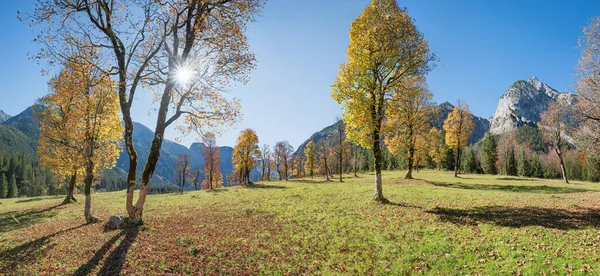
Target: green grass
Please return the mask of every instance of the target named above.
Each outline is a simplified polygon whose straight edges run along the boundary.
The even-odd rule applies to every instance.
[[[364,174],[357,178],[347,175],[344,183],[325,181],[321,178],[261,183],[255,188],[229,188],[211,192],[198,191],[175,194],[148,196],[145,212],[145,226],[113,231],[105,230],[103,224],[83,225],[83,203],[57,207],[62,197],[0,200],[0,274],[74,274],[98,273],[147,274],[181,273],[190,274],[368,274],[390,275],[419,273],[452,275],[463,274],[599,274],[600,224],[600,184],[578,182],[563,184],[559,181],[483,175],[463,175],[455,179],[450,172],[424,171],[415,174],[416,180],[403,180],[403,172],[384,172],[384,194],[390,204],[372,202],[374,175]],[[124,213],[125,192],[94,194],[93,210],[96,216],[106,219],[111,215]]]

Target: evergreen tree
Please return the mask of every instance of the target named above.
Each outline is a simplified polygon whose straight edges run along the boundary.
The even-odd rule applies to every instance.
[[[531,165],[529,160],[528,159],[524,150],[521,150],[518,163],[518,174],[519,176],[530,177],[531,175]]]
[[[478,173],[478,166],[475,153],[472,147],[471,146],[467,152],[466,150],[466,152],[463,163],[463,170],[469,173]]]
[[[489,174],[497,174],[497,169],[496,164],[498,159],[497,146],[497,136],[489,134],[484,137],[480,151],[481,159],[481,166],[484,173]]]
[[[512,148],[511,146],[507,152],[506,152],[504,168],[505,168],[505,174],[511,176],[516,176],[517,174],[517,170],[515,154],[513,146]]]
[[[7,198],[8,194],[8,183],[5,174],[3,173],[0,177],[0,198]]]
[[[540,161],[538,154],[536,152],[533,157],[531,167],[531,176],[538,178],[543,178],[544,176],[544,170]]]
[[[8,188],[8,197],[10,198],[14,198],[18,197],[18,189],[17,185],[16,178],[15,174],[13,174],[10,181]]]

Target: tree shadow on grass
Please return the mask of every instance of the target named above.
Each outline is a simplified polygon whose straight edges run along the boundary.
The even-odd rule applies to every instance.
[[[531,226],[541,226],[547,228],[566,230],[573,229],[579,229],[587,227],[596,227],[600,226],[600,211],[595,209],[589,209],[572,210],[533,207],[527,207],[519,208],[503,206],[486,206],[469,209],[436,208],[425,212],[438,215],[440,220],[450,222],[459,225],[466,225],[475,226],[479,223],[490,223],[501,226],[517,228]]]
[[[57,199],[60,197],[35,197],[37,198],[22,199],[15,202],[16,203],[23,203],[34,202],[38,201],[47,200]]]
[[[98,266],[103,258],[110,250],[117,241],[121,240],[119,244],[104,261],[98,275],[119,275],[125,264],[126,260],[126,256],[131,246],[136,239],[139,232],[139,227],[129,227],[122,230],[113,237],[102,246],[87,263],[83,264],[75,271],[74,275],[87,275]]]
[[[18,246],[0,253],[0,263],[4,263],[4,267],[0,267],[0,271],[9,275],[20,267],[26,265],[36,263],[38,259],[42,258],[45,252],[55,246],[48,244],[53,237],[58,236],[62,234],[85,226],[87,224],[83,224],[78,226],[61,230],[56,232],[22,244]]]
[[[499,180],[508,181],[538,181],[535,179],[522,178],[512,177],[498,177],[495,179]]]
[[[406,203],[400,202],[394,202],[390,201],[387,199],[384,200],[380,202],[380,203],[384,205],[388,205],[400,207],[413,208],[422,209],[423,207]]]
[[[257,184],[253,184],[255,185],[248,186],[248,188],[255,189],[286,189],[289,187],[278,185],[273,185]]]
[[[486,184],[468,184],[460,183],[428,182],[435,186],[460,189],[473,190],[503,191],[510,192],[518,192],[516,193],[524,192],[529,193],[552,194],[578,193],[583,192],[589,192],[594,190],[559,186],[537,185],[508,185]]]
[[[56,215],[55,208],[62,206],[60,205],[55,205],[47,208],[36,210],[37,209],[22,211],[14,211],[0,214],[0,233],[7,232],[24,227],[37,223],[44,219],[52,217]]]

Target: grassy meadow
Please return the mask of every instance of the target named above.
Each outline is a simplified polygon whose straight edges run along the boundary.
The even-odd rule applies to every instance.
[[[558,181],[487,175],[463,175],[455,179],[450,172],[426,171],[415,173],[416,180],[402,180],[403,172],[384,172],[384,194],[391,203],[381,204],[372,201],[374,175],[363,174],[356,178],[346,174],[345,183],[325,181],[321,178],[259,183],[255,188],[226,188],[213,191],[191,191],[184,194],[151,195],[147,200],[144,226],[119,230],[107,230],[103,223],[84,225],[82,195],[77,195],[79,203],[60,207],[62,197],[49,197],[0,200],[0,274],[12,275],[29,274],[122,275],[189,274],[260,274],[273,275],[324,274],[393,275],[404,274],[524,274],[600,274],[600,185],[595,183],[580,183],[564,184]],[[94,194],[93,213],[105,222],[111,215],[124,214],[125,191]]]

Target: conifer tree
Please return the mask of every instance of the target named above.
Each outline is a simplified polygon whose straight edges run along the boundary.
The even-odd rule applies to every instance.
[[[522,150],[519,157],[518,166],[518,175],[521,176],[530,177],[531,175],[531,165],[529,160],[528,159],[524,150]]]
[[[8,194],[8,183],[5,174],[3,173],[0,177],[0,198],[7,198]]]
[[[487,134],[484,138],[482,142],[480,153],[481,157],[481,166],[484,173],[489,174],[497,174],[497,170],[496,163],[498,159],[497,146],[497,136],[489,134]]]
[[[18,189],[15,174],[13,174],[10,180],[10,182],[8,188],[8,198],[14,198],[18,197]]]

